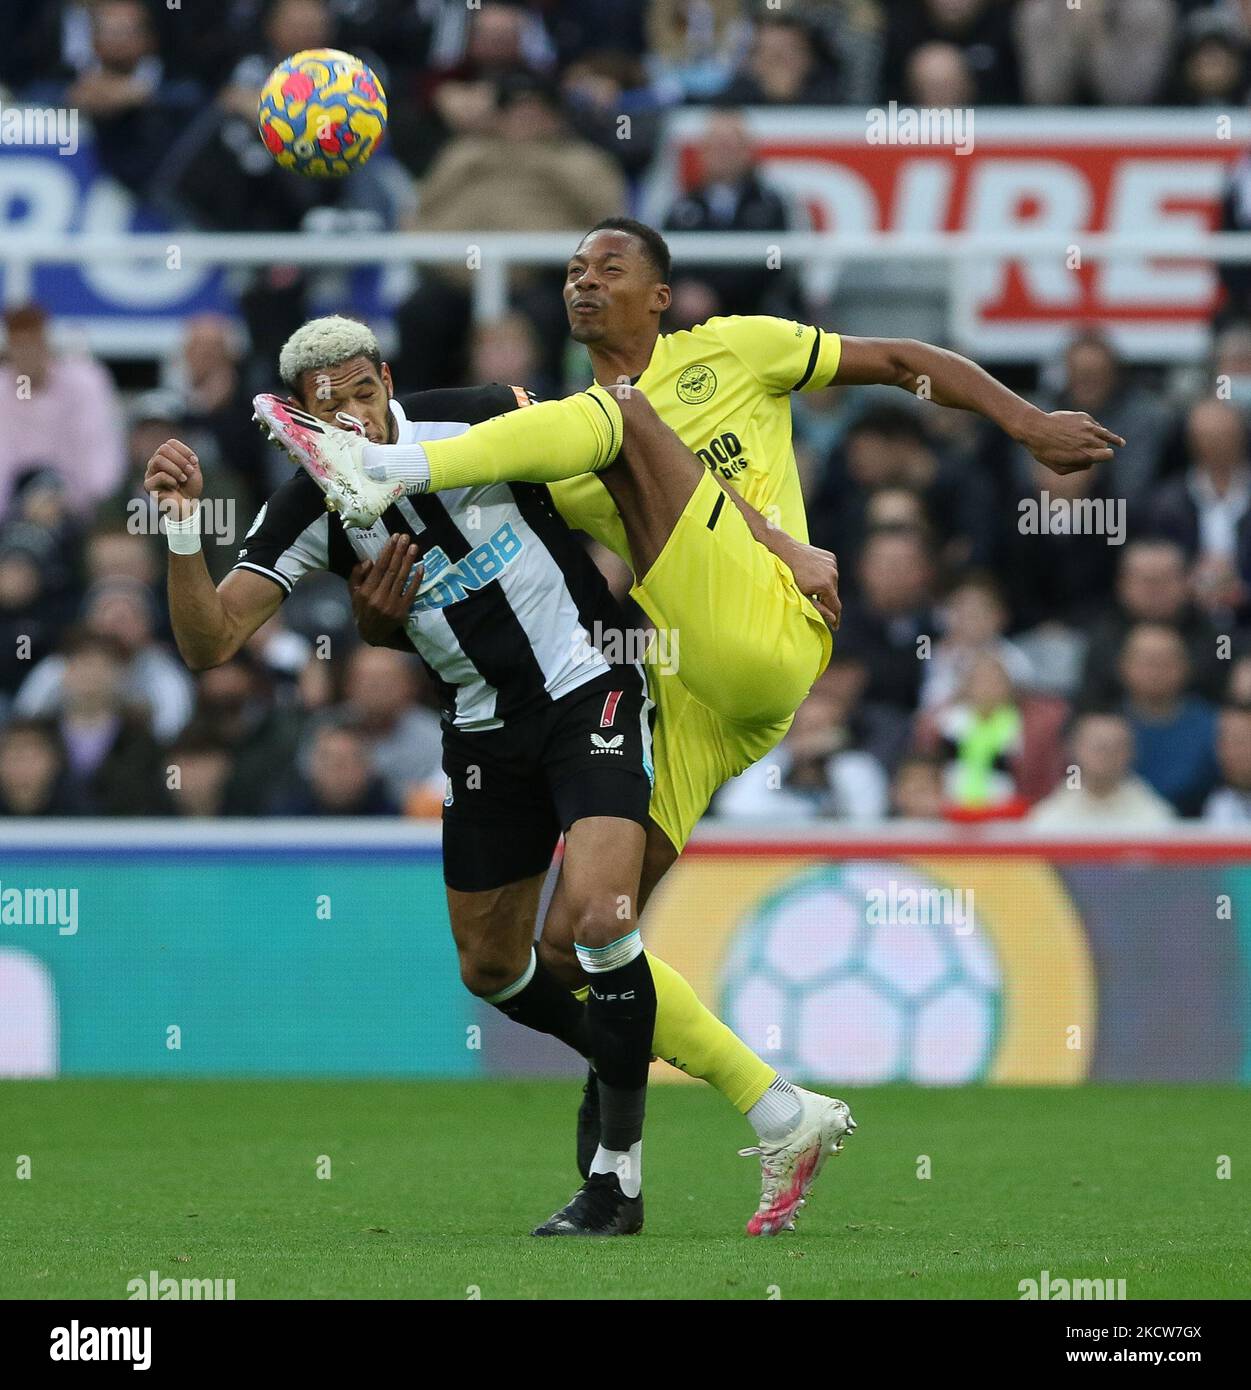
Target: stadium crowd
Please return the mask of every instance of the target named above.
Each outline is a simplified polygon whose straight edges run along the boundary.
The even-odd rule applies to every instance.
[[[664,111],[686,103],[712,106],[696,181],[667,211],[668,230],[775,230],[791,227],[795,213],[758,167],[740,108],[759,105],[1243,104],[1251,84],[1251,1],[1085,0],[1077,15],[1060,0],[785,0],[542,0],[474,5],[425,0],[221,0],[211,27],[144,0],[53,0],[19,10],[0,56],[0,97],[72,105],[90,117],[101,165],[152,213],[179,227],[265,231],[354,228],[565,230],[629,208],[655,154]],[[795,437],[814,541],[839,555],[845,612],[833,659],[780,748],[720,794],[716,814],[838,818],[1027,816],[1043,824],[1159,825],[1178,816],[1251,825],[1251,304],[1248,288],[1231,275],[1206,377],[1180,395],[1123,362],[1098,330],[1077,332],[1059,360],[1040,364],[1033,398],[1046,407],[1086,410],[1129,441],[1112,464],[1060,479],[981,421],[886,393],[837,386],[794,399]],[[171,435],[197,449],[218,528],[205,547],[215,575],[227,572],[256,509],[288,468],[250,426],[250,394],[271,387],[277,348],[307,312],[304,276],[275,265],[242,286],[237,317],[194,317],[159,389],[123,396],[106,363],[59,349],[38,303],[9,309],[0,379],[0,815],[438,815],[443,788],[433,690],[418,665],[397,651],[360,645],[338,580],[307,580],[237,659],[193,677],[173,652],[163,598],[163,549],[140,485],[148,455]],[[397,312],[393,366],[403,388],[511,380],[552,396],[583,383],[565,331],[558,275],[517,275],[505,317],[474,327],[465,273],[428,272]],[[391,97],[388,155],[341,185],[292,178],[275,169],[255,135],[256,98],[267,71],[288,52],[329,44],[352,49],[376,67]],[[796,280],[772,270],[678,265],[669,328],[722,312],[815,315]],[[1104,504],[1117,534],[1025,528],[1022,518],[1044,489],[1053,502]],[[1228,226],[1251,222],[1246,168],[1230,187]],[[631,139],[617,139],[618,115],[631,115]],[[837,302],[820,319],[837,328]]]

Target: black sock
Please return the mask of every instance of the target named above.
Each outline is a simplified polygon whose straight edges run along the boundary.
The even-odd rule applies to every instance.
[[[586,1007],[536,958],[533,976],[519,992],[493,1006],[519,1024],[556,1037],[589,1060],[593,1055]]]
[[[611,970],[591,973],[586,1012],[592,1050],[598,1075],[601,1110],[601,1144],[606,1150],[627,1151],[642,1138],[644,1108],[656,1013],[656,991],[646,955],[641,950],[634,959]]]

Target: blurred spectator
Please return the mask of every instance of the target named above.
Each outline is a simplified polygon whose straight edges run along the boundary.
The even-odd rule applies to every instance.
[[[918,637],[934,635],[938,626],[931,606],[935,577],[933,560],[922,537],[913,531],[891,529],[869,533],[859,557],[860,598],[844,611],[838,639],[839,650],[845,655],[861,659],[870,671],[866,698],[910,714],[917,704],[922,674],[918,651]]]
[[[940,822],[944,816],[944,797],[942,764],[939,758],[920,754],[912,754],[901,760],[892,779],[890,791],[890,814],[895,818],[920,821]]]
[[[848,682],[837,667],[821,676],[797,711],[794,722],[780,745],[729,783],[718,796],[714,813],[723,818],[809,819],[820,816],[848,822],[876,821],[886,816],[888,801],[887,777],[881,764],[862,744],[864,734],[856,707],[865,682],[863,669],[858,682]]]
[[[545,21],[563,68],[590,54],[607,51],[618,52],[641,59],[647,48],[646,25],[646,4],[638,0],[623,5],[619,0],[548,0],[544,7]]]
[[[15,720],[0,728],[0,816],[59,816],[75,814],[79,808],[68,785],[64,752],[54,726],[42,721]]]
[[[913,106],[921,108],[959,108],[972,106],[976,99],[976,79],[966,53],[953,42],[931,41],[918,46],[909,54],[905,69],[905,100]]]
[[[1185,694],[1191,673],[1184,641],[1174,629],[1158,624],[1142,623],[1131,629],[1122,646],[1120,665],[1124,711],[1133,731],[1135,742],[1135,771],[1182,815],[1197,815],[1216,780],[1215,719],[1211,704],[1199,697]]]
[[[192,445],[201,461],[207,486],[211,475],[237,478],[245,490],[222,489],[238,496],[240,505],[250,517],[272,489],[288,478],[290,471],[252,423],[251,398],[254,386],[271,387],[273,377],[268,370],[263,381],[249,383],[243,372],[244,346],[239,325],[223,316],[209,313],[189,317],[184,326],[182,353],[177,372],[187,434],[177,436]]]
[[[1230,17],[1217,12],[1203,10],[1189,15],[1183,27],[1171,100],[1176,105],[1216,106],[1225,109],[1242,104],[1246,93],[1248,76],[1248,55],[1246,41]]]
[[[217,98],[219,104],[224,110],[255,123],[260,93],[272,69],[285,58],[296,52],[330,47],[335,36],[335,21],[326,0],[276,0],[269,5],[264,24],[265,46],[264,51],[248,53],[238,60]]]
[[[1226,703],[1251,704],[1251,652],[1237,656],[1233,662],[1222,694]]]
[[[571,123],[586,139],[612,157],[632,180],[643,175],[655,155],[660,134],[661,101],[651,87],[640,59],[636,55],[619,51],[598,49],[573,62],[560,76],[562,98]]]
[[[125,580],[142,586],[154,592],[163,581],[164,559],[156,549],[149,537],[137,531],[123,529],[98,521],[84,544],[84,573],[88,587],[109,580]]]
[[[51,468],[65,480],[70,510],[82,518],[119,483],[124,466],[121,418],[113,382],[108,372],[91,357],[55,353],[48,339],[46,313],[34,304],[7,311],[4,316],[7,341],[4,367],[0,372],[0,519],[6,513],[22,473]]]
[[[647,31],[650,72],[668,99],[697,101],[718,98],[730,81],[737,62],[751,40],[751,26],[743,12],[742,0],[648,0]]]
[[[1003,664],[990,652],[974,656],[954,701],[936,713],[934,721],[939,737],[939,750],[944,762],[944,787],[948,806],[961,812],[1021,814],[1024,808],[1017,781],[1017,766],[1023,754],[1023,725],[1012,682]]]
[[[1017,460],[1017,499],[1002,517],[1003,545],[1000,563],[1013,616],[1012,629],[1039,673],[1051,672],[1055,678],[1050,688],[1066,690],[1076,686],[1084,644],[1079,635],[1089,617],[1092,600],[1111,589],[1118,551],[1117,535],[1124,539],[1127,523],[1123,498],[1110,494],[1105,463],[1064,476],[1023,457]],[[1051,647],[1044,661],[1035,650],[1038,636]]]
[[[1226,704],[1219,712],[1217,724],[1217,757],[1219,768],[1219,784],[1203,804],[1202,818],[1216,826],[1251,826],[1251,704]]]
[[[937,42],[958,48],[976,84],[976,102],[980,105],[1014,104],[1021,99],[1011,7],[988,0],[887,0],[887,24],[883,74],[884,96],[889,99],[907,100],[906,74],[911,57],[921,46]]]
[[[230,750],[210,729],[193,725],[186,729],[167,751],[167,759],[171,772],[171,805],[175,814],[187,818],[215,818],[225,813],[225,797],[233,766]]]
[[[731,231],[785,231],[791,223],[784,198],[762,181],[754,145],[741,113],[726,110],[710,115],[700,146],[700,172],[697,184],[673,205],[663,221],[664,230],[688,232]],[[790,277],[767,267],[684,264],[675,279],[675,290],[688,281],[700,281],[711,294],[714,314],[748,314],[766,313],[766,301],[773,292],[773,312],[795,305],[782,302],[794,297]]]
[[[192,709],[194,685],[184,665],[155,641],[156,609],[151,593],[141,586],[125,580],[111,580],[95,585],[84,599],[83,618],[87,632],[114,643],[123,663],[121,690],[130,707],[143,711],[152,732],[162,741],[174,738],[188,721]],[[19,713],[32,717],[48,717],[64,707],[69,696],[70,658],[64,651],[46,657],[31,672],[17,693],[15,707]]]
[[[494,134],[460,136],[443,151],[423,185],[416,229],[424,231],[551,231],[585,227],[624,208],[626,195],[623,177],[612,159],[570,132],[552,90],[524,77],[501,85]],[[465,374],[469,326],[469,270],[431,269],[397,315],[402,348],[393,366],[401,391],[457,384]],[[553,355],[546,369],[556,375],[566,331],[560,271],[537,275],[517,270],[511,278],[516,305],[540,326]]]
[[[254,514],[254,492],[245,486],[237,474],[222,462],[212,437],[189,427],[182,396],[168,389],[143,392],[131,405],[126,450],[126,473],[119,488],[97,511],[97,522],[144,536],[159,557],[162,553],[158,529],[160,514],[153,498],[142,486],[149,458],[167,440],[174,437],[192,446],[199,457],[204,481],[201,502],[205,514],[203,552],[212,577],[219,582],[233,565],[244,522]],[[251,422],[251,401],[240,404],[238,422],[249,424],[248,454],[253,457],[262,438]],[[289,476],[289,469],[276,469],[275,485]]]
[[[1176,10],[1171,0],[1085,0],[1077,7],[1060,0],[1019,0],[1013,16],[1018,40],[1025,100],[1033,105],[1097,104],[1147,106],[1157,99],[1168,75],[1176,26]],[[1013,7],[1003,6],[1006,20]]]
[[[288,779],[292,777],[303,719],[298,709],[278,705],[274,698],[274,681],[265,666],[245,649],[228,661],[198,674],[195,714],[191,729],[210,732],[228,756],[229,773],[221,792],[221,814],[247,816],[266,814]],[[329,667],[331,662],[313,662],[318,667]]]
[[[91,12],[94,0],[44,0],[39,4],[5,6],[6,31],[4,44],[0,49],[0,80],[17,92],[54,84],[63,85],[90,66],[94,59]]]
[[[1228,322],[1214,334],[1212,371],[1217,385],[1217,399],[1229,399],[1242,413],[1245,420],[1251,419],[1251,323],[1236,320]]]
[[[385,783],[390,798],[398,805],[403,805],[412,791],[435,779],[442,786],[442,745],[440,719],[433,711],[416,703],[418,673],[411,658],[396,649],[360,645],[349,658],[346,686],[348,710],[353,726],[369,745],[375,774]]]
[[[1191,463],[1184,476],[1162,483],[1151,502],[1149,520],[1153,532],[1179,543],[1193,564],[1192,580],[1196,601],[1208,614],[1219,620],[1251,611],[1251,468],[1247,453],[1247,426],[1240,411],[1230,402],[1209,398],[1192,405],[1186,420],[1186,437]]]
[[[360,731],[348,723],[331,722],[321,725],[314,734],[307,773],[293,792],[278,803],[277,813],[294,816],[386,816],[398,814],[398,808],[375,773],[367,740]]]
[[[0,715],[31,669],[32,662],[39,662],[50,652],[58,634],[44,619],[42,608],[42,576],[38,558],[23,546],[9,542],[0,542]]]
[[[934,646],[925,669],[920,695],[921,708],[940,709],[956,698],[975,662],[983,653],[993,655],[1003,667],[1015,688],[1028,688],[1032,683],[1033,669],[1024,651],[1004,637],[1009,616],[1001,587],[988,573],[972,572],[959,581],[941,606],[940,613],[944,635]]]
[[[990,490],[979,470],[955,467],[939,453],[916,407],[883,403],[864,410],[849,427],[840,447],[832,454],[812,502],[810,524],[813,542],[831,549],[850,566],[844,577],[848,595],[856,593],[857,575],[852,562],[866,530],[871,496],[883,489],[905,489],[918,493],[924,504],[927,528],[935,531],[942,563],[949,568],[987,565],[993,557],[996,518]]]
[[[1224,673],[1218,657],[1217,632],[1193,602],[1185,555],[1178,543],[1161,538],[1145,538],[1129,542],[1121,551],[1114,599],[1090,624],[1078,702],[1085,708],[1106,707],[1115,700],[1119,689],[1119,653],[1129,629],[1140,623],[1164,624],[1177,630],[1185,642],[1198,690],[1206,695],[1217,696]]]
[[[83,630],[67,643],[59,660],[64,663],[55,717],[68,768],[68,797],[87,814],[139,816],[165,814],[169,808],[164,782],[165,764],[156,741],[149,732],[147,715],[133,711],[125,697],[129,663],[127,651],[116,638]]]
[[[821,33],[797,15],[787,15],[767,10],[760,14],[746,59],[721,96],[726,103],[741,106],[802,106],[839,104],[843,98],[835,58],[829,50]]]
[[[1135,829],[1165,825],[1177,817],[1173,807],[1130,770],[1134,760],[1134,734],[1127,720],[1117,713],[1089,712],[1076,718],[1069,741],[1073,766],[1068,780],[1035,805],[1028,817],[1030,823],[1045,829],[1063,830],[1096,827]]]
[[[38,568],[39,614],[42,624],[53,634],[70,623],[81,597],[79,569],[82,557],[81,513],[74,511],[65,479],[53,469],[36,469],[22,475],[0,529],[0,550],[23,553]]]
[[[1158,395],[1135,383],[1107,336],[1095,329],[1077,333],[1064,351],[1062,376],[1055,389],[1040,393],[1037,403],[1043,409],[1085,411],[1126,442],[1117,448],[1112,459],[1099,467],[1105,475],[1102,484],[1108,496],[1123,497],[1132,517],[1139,512],[1159,474],[1163,442],[1172,420],[1172,411]]]
[[[521,75],[537,80],[549,74],[555,53],[540,16],[524,7],[487,0],[473,7],[444,5],[433,41],[430,67],[420,75],[420,92],[417,110],[423,119],[418,127],[405,122],[398,131],[401,155],[413,173],[423,177],[449,140],[471,135],[488,135],[495,130],[497,94],[501,84]],[[404,103],[396,103],[402,115]]]
[[[469,369],[466,377],[468,384],[503,383],[521,385],[531,390],[539,399],[550,399],[563,394],[555,378],[548,374],[543,361],[540,342],[533,323],[523,313],[511,311],[494,321],[477,325],[472,331]]]
[[[31,91],[32,99],[55,100],[76,110],[91,120],[97,157],[104,169],[138,196],[145,193],[169,143],[171,131],[180,129],[204,98],[198,82],[168,76],[160,56],[151,13],[141,0],[96,0],[91,9],[93,59],[67,87],[59,91]]]

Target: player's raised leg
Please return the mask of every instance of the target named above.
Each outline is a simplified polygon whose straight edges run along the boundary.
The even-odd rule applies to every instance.
[[[337,429],[274,395],[259,395],[253,401],[256,422],[308,473],[326,495],[327,506],[351,526],[369,526],[401,496],[509,481],[552,482],[607,468],[622,447],[622,413],[611,393],[596,385],[562,400],[549,401],[487,420],[454,437],[409,444],[372,444],[352,428]]]

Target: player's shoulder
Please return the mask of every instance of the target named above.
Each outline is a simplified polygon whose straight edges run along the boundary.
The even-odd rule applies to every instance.
[[[803,336],[807,326],[796,321],[771,315],[724,315],[711,317],[701,327],[706,328],[711,335],[723,341],[727,339],[738,340],[754,337]]]
[[[256,514],[247,533],[247,539],[262,537],[268,540],[292,539],[326,514],[323,494],[308,474],[301,469],[297,469],[269,495]]]
[[[533,403],[533,396],[523,387],[493,383],[479,386],[428,389],[396,397],[406,419],[411,421],[460,423],[472,425]]]

